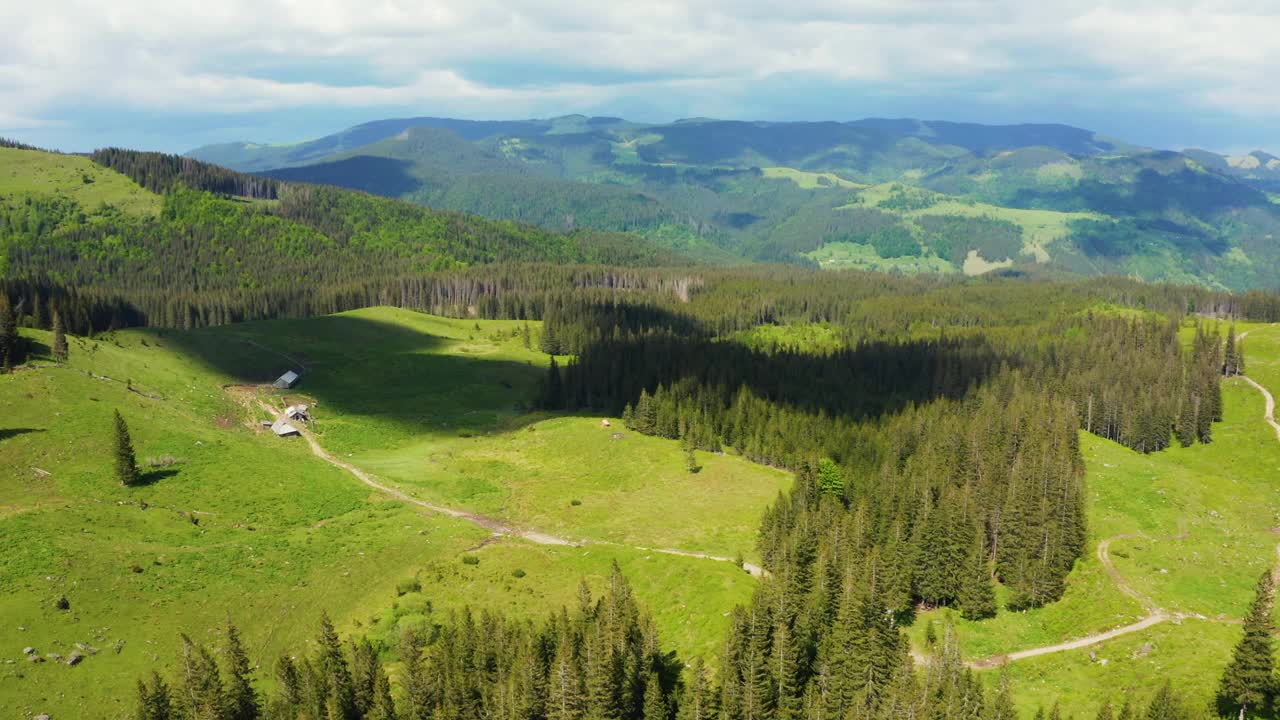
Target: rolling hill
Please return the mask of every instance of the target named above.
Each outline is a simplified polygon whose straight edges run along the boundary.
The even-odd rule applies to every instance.
[[[1072,274],[1122,273],[1147,279],[1194,282],[1228,290],[1280,285],[1280,208],[1271,197],[1280,161],[1260,152],[1236,159],[1196,150],[1183,153],[1147,149],[1077,128],[1052,124],[997,126],[903,119],[870,119],[851,122],[750,122],[695,119],[649,126],[619,119],[569,116],[545,120],[491,122],[421,118],[380,121],[288,148],[238,144],[198,148],[190,156],[269,176],[355,188],[435,207],[536,224],[559,231],[582,227],[638,233],[662,245],[716,260],[736,258],[903,271],[970,274],[1005,268]]]

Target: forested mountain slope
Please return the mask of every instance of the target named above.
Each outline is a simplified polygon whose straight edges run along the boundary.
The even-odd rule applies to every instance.
[[[1280,209],[1269,194],[1280,162],[1262,153],[1232,159],[1203,151],[1159,152],[1063,125],[990,126],[930,121],[870,119],[852,122],[745,122],[698,119],[648,126],[619,119],[570,116],[546,120],[487,122],[420,118],[380,121],[287,149],[239,144],[196,149],[192,156],[275,176],[358,188],[427,205],[534,223],[556,230],[584,227],[638,233],[665,245],[719,259],[725,256],[897,271],[977,274],[1005,266],[1076,274],[1124,273],[1140,277],[1238,289],[1280,285]]]
[[[188,159],[120,150],[100,150],[89,159],[22,149],[0,148],[0,279],[73,288],[78,294],[129,299],[111,304],[112,324],[206,325],[251,318],[338,311],[354,305],[367,283],[411,274],[497,262],[530,261],[648,265],[685,262],[683,258],[636,237],[585,230],[563,235],[532,226],[425,209],[408,203],[330,187],[281,182],[241,174]],[[103,327],[102,318],[68,317],[80,331]]]

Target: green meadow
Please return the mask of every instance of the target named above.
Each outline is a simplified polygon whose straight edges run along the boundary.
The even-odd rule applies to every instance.
[[[672,556],[635,547],[667,547],[750,557],[758,517],[787,482],[786,475],[727,457],[708,456],[699,475],[685,473],[679,443],[631,435],[615,441],[597,418],[552,417],[527,412],[546,357],[523,347],[521,323],[457,321],[377,308],[326,318],[241,325],[191,332],[131,330],[71,341],[70,361],[61,368],[46,361],[48,333],[24,331],[37,345],[37,360],[0,380],[0,543],[23,550],[0,557],[0,607],[8,648],[0,668],[0,698],[20,712],[67,717],[126,717],[132,711],[132,684],[143,672],[173,659],[179,631],[212,641],[228,616],[237,621],[255,658],[267,664],[280,652],[304,648],[323,610],[343,629],[393,641],[399,629],[469,606],[535,618],[576,600],[580,581],[599,589],[616,561],[655,616],[664,639],[686,657],[701,655],[714,663],[734,606],[748,599],[756,581],[732,563]],[[267,383],[286,369],[301,367],[304,379],[295,391],[262,394],[274,401],[312,401],[321,443],[424,498],[484,511],[543,531],[600,541],[583,547],[537,546],[516,538],[498,538],[470,522],[437,515],[388,498],[311,454],[302,439],[278,439],[259,426],[263,415],[223,387]],[[112,412],[118,409],[128,422],[146,483],[125,489],[112,478]],[[77,666],[23,660],[22,648],[67,656],[78,642],[99,651]]]
[[[0,198],[19,198],[25,195],[68,197],[87,211],[96,211],[104,204],[109,204],[127,213],[138,215],[155,215],[159,213],[161,197],[145,190],[128,178],[93,162],[85,157],[73,155],[54,155],[44,152],[0,147]]]

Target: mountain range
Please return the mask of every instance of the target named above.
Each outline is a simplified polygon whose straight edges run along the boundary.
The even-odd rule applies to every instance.
[[[560,231],[582,229],[628,232],[702,259],[719,262],[776,261],[898,271],[977,274],[999,268],[1063,274],[1115,273],[1234,289],[1280,285],[1280,160],[1263,152],[1233,157],[1203,150],[1172,151],[1147,148],[1067,125],[1035,124],[1000,126],[903,119],[869,119],[850,122],[745,122],[697,118],[658,125],[579,115],[540,120],[476,121],[426,117],[374,121],[316,140],[287,145],[232,143],[196,148],[189,157],[278,179],[335,185],[446,209],[529,223]]]

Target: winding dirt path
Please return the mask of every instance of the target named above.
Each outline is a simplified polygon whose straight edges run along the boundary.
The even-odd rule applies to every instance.
[[[1239,375],[1239,377],[1259,391],[1264,396],[1265,402],[1264,420],[1274,429],[1277,435],[1277,439],[1280,440],[1280,423],[1277,423],[1274,415],[1276,403],[1272,393],[1265,387],[1246,375]],[[1238,334],[1236,337],[1237,342],[1244,340],[1252,331],[1245,331]]]
[[[702,553],[663,548],[654,548],[626,545],[605,541],[579,540],[575,541],[538,531],[517,527],[488,516],[429,503],[380,482],[373,476],[352,464],[333,455],[323,448],[310,430],[301,422],[292,424],[306,441],[315,456],[349,473],[368,486],[396,500],[444,515],[465,520],[488,530],[496,535],[517,537],[541,545],[579,547],[589,545],[610,545],[648,552],[737,564],[734,559]],[[256,393],[257,387],[233,387],[226,389],[244,399],[251,397],[256,404],[277,420],[282,418],[282,411],[251,394]],[[743,561],[741,568],[756,578],[767,576],[768,572],[760,566]]]
[[[1265,401],[1265,407],[1264,420],[1275,430],[1278,440],[1280,440],[1280,423],[1277,422],[1274,416],[1275,408],[1276,403],[1274,397],[1266,388],[1249,377],[1242,375],[1237,377],[1239,377],[1263,394]]]
[[[1138,538],[1152,539],[1142,535],[1124,534],[1105,539],[1098,544],[1096,551],[1098,559],[1117,588],[1140,604],[1147,613],[1146,617],[1134,623],[1071,641],[986,658],[968,663],[972,669],[987,669],[1001,666],[1009,662],[1054,653],[1084,648],[1131,633],[1140,631],[1167,621],[1191,618],[1205,620],[1203,616],[1180,613],[1169,613],[1159,607],[1149,598],[1134,589],[1117,569],[1110,557],[1110,544],[1116,540]],[[1280,425],[1275,418],[1275,399],[1269,390],[1249,377],[1242,375],[1238,377],[1257,389],[1265,398],[1264,419],[1275,431],[1280,442]],[[1280,545],[1276,545],[1277,561],[1273,570],[1273,577],[1280,582]],[[1244,339],[1250,332],[1246,331],[1237,335],[1237,341]],[[1178,536],[1169,540],[1187,536],[1185,531]]]

